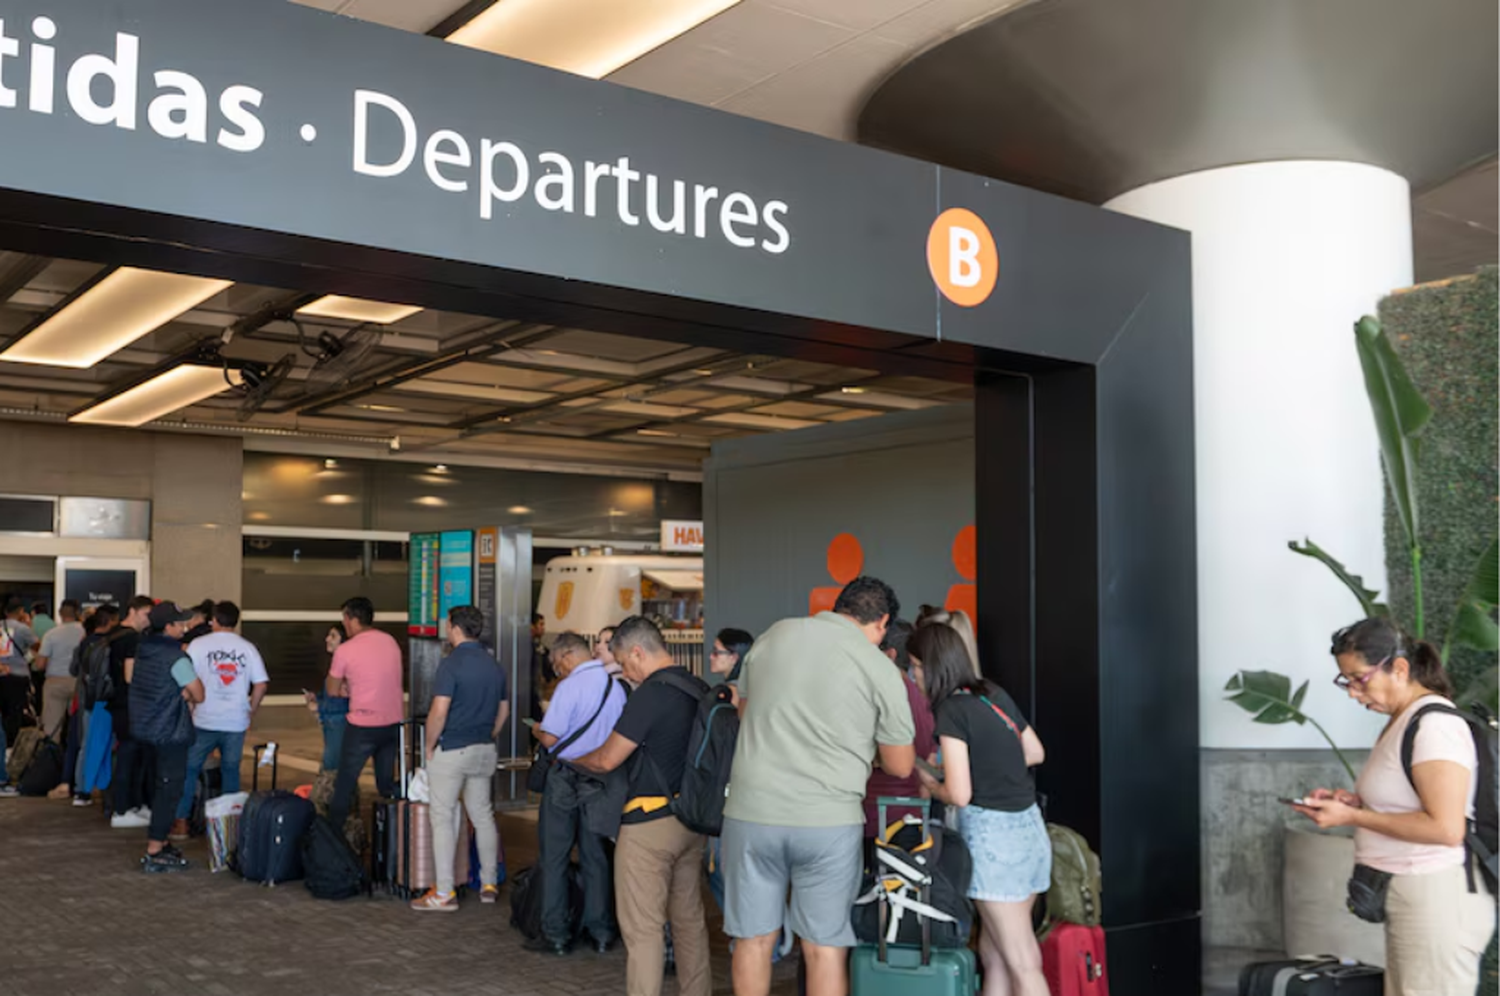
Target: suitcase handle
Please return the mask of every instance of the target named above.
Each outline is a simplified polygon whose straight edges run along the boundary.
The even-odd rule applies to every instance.
[[[931,804],[929,799],[910,797],[879,797],[877,801],[878,821],[878,833],[883,833],[887,825],[887,807],[903,807],[916,808],[921,811],[924,833],[931,813]],[[886,939],[889,904],[883,900],[878,902],[878,960],[882,963],[888,963],[888,948]],[[926,917],[919,917],[921,924],[921,964],[924,968],[931,963],[931,920]],[[923,885],[919,892],[919,900],[925,904],[931,904],[930,885]]]
[[[258,788],[261,755],[271,746],[269,742],[253,745],[252,792],[259,792]],[[277,790],[279,758],[277,754],[273,754],[271,760],[271,791]]]

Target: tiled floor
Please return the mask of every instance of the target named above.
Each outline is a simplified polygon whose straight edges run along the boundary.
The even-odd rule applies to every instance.
[[[269,889],[206,870],[201,841],[183,846],[196,868],[181,875],[143,876],[137,864],[146,837],[143,830],[111,830],[98,807],[77,810],[63,801],[0,799],[0,876],[8,899],[0,958],[0,992],[8,996],[287,996],[309,994],[332,996],[466,996],[579,996],[622,992],[625,958],[621,950],[602,956],[582,950],[565,959],[524,952],[520,935],[508,925],[508,894],[490,908],[469,899],[457,915],[418,914],[391,898],[359,899],[339,903],[315,901],[298,883]],[[534,824],[508,817],[501,820],[511,869],[534,861]],[[729,992],[727,948],[713,913],[715,991]],[[795,991],[791,965],[778,970],[777,994]],[[677,992],[670,978],[665,993]]]

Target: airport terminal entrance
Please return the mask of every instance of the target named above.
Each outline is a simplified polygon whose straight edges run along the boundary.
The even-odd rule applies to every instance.
[[[982,660],[1047,733],[1049,818],[1080,829],[1101,853],[1108,882],[1103,903],[1115,993],[1185,992],[1198,983],[1199,907],[1191,321],[1187,235],[1005,184],[295,7],[166,0],[131,3],[128,18],[84,17],[82,4],[5,0],[3,30],[48,45],[63,87],[32,74],[14,107],[0,107],[0,249],[85,268],[34,322],[7,327],[0,359],[56,363],[55,349],[92,368],[129,342],[83,357],[89,323],[46,329],[46,322],[92,289],[145,270],[188,311],[217,293],[242,294],[256,306],[144,368],[120,370],[74,418],[132,410],[131,390],[162,377],[203,380],[209,407],[235,408],[306,343],[335,356],[374,335],[390,362],[307,386],[308,360],[294,358],[297,378],[265,390],[263,418],[331,417],[351,426],[413,408],[421,425],[471,435],[499,433],[536,448],[527,424],[578,422],[578,434],[697,448],[757,419],[823,423],[778,436],[786,461],[728,446],[711,459],[705,503],[709,579],[751,569],[775,576],[778,527],[721,494],[734,473],[775,464],[813,469],[854,450],[889,451],[884,472],[936,495],[954,484],[931,454],[945,441],[972,447],[970,578]],[[545,373],[549,337],[596,334],[644,348],[660,364],[610,398],[583,384],[526,401],[526,385],[454,378],[465,363]],[[850,444],[873,395],[921,396],[970,404],[960,429],[934,415],[877,443]],[[345,297],[473,319],[429,348],[401,342],[394,315],[318,318],[304,308]],[[714,410],[690,398],[695,382],[754,377],[784,364],[801,387],[778,399],[745,388],[745,400]],[[418,404],[397,389],[420,379],[501,390],[491,402],[439,387]],[[706,600],[709,626],[733,624],[728,582]],[[873,573],[884,520],[873,520],[861,538]],[[924,511],[893,507],[891,531]]]

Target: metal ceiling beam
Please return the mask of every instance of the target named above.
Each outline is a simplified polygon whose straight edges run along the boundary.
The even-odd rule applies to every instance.
[[[518,419],[533,421],[562,407],[569,401],[595,397],[600,389],[596,387],[558,395],[545,401],[496,409],[453,423],[450,427],[462,431],[465,436],[505,430],[508,424]],[[657,369],[635,380],[616,384],[612,389],[637,386],[654,387],[662,384],[662,379],[673,374],[696,369],[703,369],[722,362],[732,355],[726,351],[716,356],[703,357]],[[562,409],[566,411],[576,411],[580,409]],[[617,399],[604,399],[606,403]]]
[[[469,0],[427,32],[429,36],[444,39],[456,32],[495,4],[498,0]]]
[[[664,430],[680,424],[703,422],[714,416],[739,413],[773,404],[788,402],[799,402],[817,399],[827,406],[878,412],[883,414],[886,410],[870,406],[819,399],[819,395],[845,387],[858,386],[882,379],[885,375],[877,373],[853,379],[837,387],[822,385],[808,387],[788,394],[771,397],[766,395],[757,396],[750,401],[711,410],[706,409],[693,414],[673,418],[648,420],[634,425],[596,433],[596,437],[607,437],[615,433],[660,428]],[[750,393],[737,390],[733,393]],[[728,428],[752,428],[732,426]],[[792,419],[797,416],[784,416]]]
[[[6,273],[0,277],[0,305],[2,305],[44,271],[51,262],[50,258],[42,256],[25,255],[8,269]]]
[[[316,415],[335,405],[345,404],[360,397],[396,386],[464,362],[491,357],[512,349],[522,348],[559,334],[562,330],[550,325],[530,325],[499,343],[486,342],[494,335],[515,328],[515,322],[507,321],[482,328],[465,337],[463,345],[450,348],[437,357],[398,361],[346,388],[336,389],[311,398],[297,399],[276,410],[278,414],[295,411],[301,414]]]

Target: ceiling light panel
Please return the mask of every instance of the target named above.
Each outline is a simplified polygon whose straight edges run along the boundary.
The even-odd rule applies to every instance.
[[[128,267],[117,269],[47,319],[0,355],[0,360],[86,369],[228,288],[232,282]]]
[[[201,401],[240,383],[239,373],[219,367],[184,364],[168,370],[140,384],[70,417],[70,421],[91,424],[135,427]]]
[[[619,0],[500,0],[448,37],[454,43],[520,59],[593,78],[601,78],[724,11],[740,0],[651,0],[647,2],[623,2]]]
[[[335,295],[327,295],[299,309],[296,314],[327,318],[334,318],[357,322],[367,322],[389,326],[424,309],[415,306],[385,303]]]

